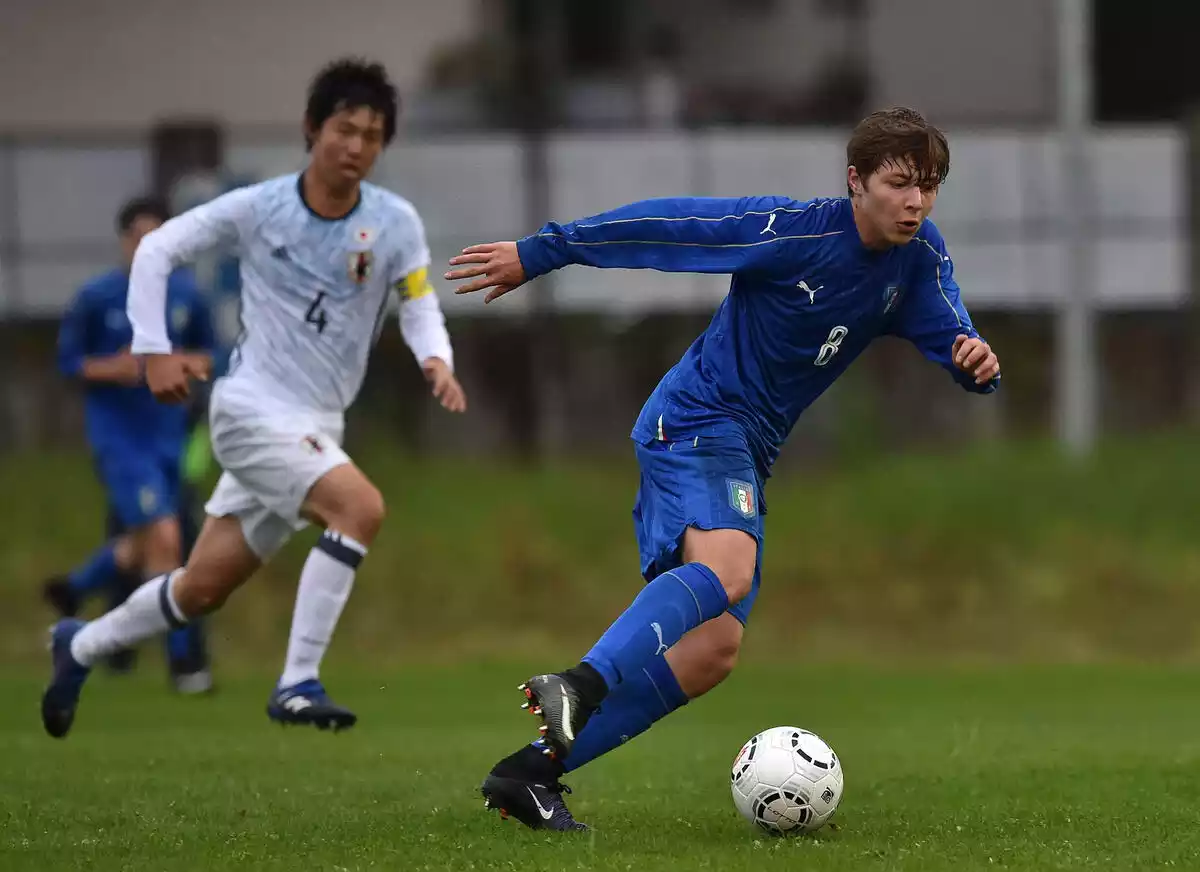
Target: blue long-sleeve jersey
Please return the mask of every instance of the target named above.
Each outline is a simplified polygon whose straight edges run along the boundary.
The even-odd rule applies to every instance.
[[[568,224],[550,223],[517,243],[520,260],[530,279],[570,264],[609,268],[649,268],[667,272],[731,273],[730,290],[707,328],[651,394],[632,431],[633,439],[677,441],[705,435],[740,435],[747,440],[764,477],[801,413],[826,390],[875,337],[889,334],[907,338],[929,359],[942,365],[964,389],[984,393],[995,390],[996,380],[982,387],[952,364],[952,347],[957,335],[978,336],[960,297],[942,235],[928,219],[908,244],[881,250],[867,249],[857,233],[850,201],[844,198],[797,201],[781,197],[673,198],[642,201]]]
[[[85,416],[87,440],[95,453],[104,455],[146,453],[168,456],[179,455],[187,434],[189,413],[186,406],[159,404],[146,387],[90,382],[86,383]],[[117,268],[86,283],[75,296],[61,321],[57,353],[58,368],[66,377],[81,377],[85,358],[114,355],[130,346],[133,331],[126,315],[128,272]],[[179,269],[168,281],[168,321],[173,345],[182,349],[212,352],[215,342],[211,313],[189,272]]]

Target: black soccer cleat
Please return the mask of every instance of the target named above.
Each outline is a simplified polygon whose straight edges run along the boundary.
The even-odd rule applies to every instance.
[[[89,675],[90,669],[77,661],[71,654],[71,640],[85,626],[85,622],[71,617],[57,623],[51,630],[51,649],[53,672],[51,681],[44,693],[41,702],[42,722],[47,733],[56,738],[64,738],[72,726],[83,685]]]
[[[340,731],[354,726],[358,717],[347,709],[336,704],[329,698],[320,682],[314,679],[302,682],[287,688],[277,688],[273,693],[267,707],[267,714],[270,719],[284,725],[310,725],[322,730]]]
[[[136,648],[122,648],[105,657],[105,664],[111,673],[119,675],[126,675],[132,673],[136,666],[138,654]]]
[[[590,827],[574,819],[561,795],[572,792],[567,786],[560,783],[544,784],[532,781],[489,774],[481,786],[481,792],[485,799],[485,808],[497,810],[502,819],[514,818],[531,829],[547,829],[557,831],[586,831]]]
[[[543,725],[538,729],[552,751],[552,756],[561,761],[568,756],[576,738],[595,709],[584,704],[578,691],[564,674],[543,674],[532,678],[517,688],[525,693],[527,700],[522,706],[543,719]]]
[[[46,580],[42,586],[42,597],[55,611],[60,618],[68,618],[77,616],[81,606],[78,596],[71,586],[67,576],[56,576]]]

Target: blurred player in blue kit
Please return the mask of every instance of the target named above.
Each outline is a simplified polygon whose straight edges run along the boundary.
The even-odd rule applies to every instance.
[[[458,293],[486,290],[488,302],[539,276],[574,263],[592,267],[731,274],[730,290],[707,328],[652,392],[631,432],[642,476],[633,515],[646,587],[576,666],[557,673],[537,675],[522,684],[527,706],[543,719],[542,738],[497,763],[481,786],[488,805],[537,829],[584,830],[563,802],[561,777],[618,746],[724,680],[736,664],[744,628],[758,592],[766,510],[763,487],[782,446],[801,413],[880,335],[906,338],[970,392],[992,393],[1001,377],[997,357],[975,329],[962,302],[943,238],[928,216],[949,170],[949,149],[945,136],[914,110],[899,108],[871,114],[855,128],[847,146],[847,197],[798,201],[785,197],[685,198],[642,201],[569,224],[550,223],[522,240],[473,246],[452,260],[447,279],[465,280]]]
[[[84,383],[86,432],[96,471],[105,491],[108,506],[107,541],[70,574],[46,581],[42,593],[62,616],[74,616],[89,597],[105,592],[117,604],[142,581],[179,564],[196,536],[184,461],[194,425],[203,415],[203,397],[198,397],[191,408],[158,404],[142,381],[138,365],[130,352],[132,328],[125,313],[131,264],[140,240],[169,219],[166,204],[155,198],[137,198],[123,205],[116,219],[123,264],[89,281],[75,296],[61,323],[57,361],[61,373]],[[188,270],[177,270],[169,277],[168,294],[172,337],[202,369],[211,365],[214,337],[209,308]],[[201,624],[171,632],[166,641],[167,656],[173,687],[180,692],[193,693],[211,690],[211,678]],[[114,652],[110,661],[119,669],[130,666],[133,649]]]

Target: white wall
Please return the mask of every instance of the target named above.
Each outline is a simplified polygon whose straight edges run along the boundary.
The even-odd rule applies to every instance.
[[[474,32],[473,16],[481,0],[104,0],[0,0],[0,130],[143,128],[162,116],[214,115],[233,125],[299,125],[307,83],[319,65],[346,52],[381,59],[404,92],[417,87],[430,51]]]
[[[968,305],[1015,309],[1053,305],[1067,285],[1060,222],[1066,210],[1057,142],[1047,134],[1003,132],[952,136],[953,169],[933,213],[947,240]],[[765,134],[558,136],[549,152],[552,195],[549,213],[536,220],[570,220],[647,197],[691,194],[725,196],[780,193],[801,197],[843,194],[843,135],[793,131]],[[120,202],[146,184],[149,159],[141,146],[95,150],[29,145],[0,155],[0,167],[12,159],[12,173],[0,173],[0,241],[14,242],[19,256],[0,265],[0,310],[56,312],[82,278],[107,266],[115,254],[111,219]],[[1097,212],[1092,218],[1097,300],[1104,306],[1151,308],[1176,306],[1188,299],[1184,143],[1178,131],[1158,128],[1099,133],[1093,143]],[[402,141],[384,155],[374,180],[411,198],[424,218],[435,260],[441,263],[466,244],[531,233],[519,142],[498,135],[485,138]],[[559,302],[563,307],[627,312],[659,308],[710,308],[726,290],[726,278],[646,273],[628,274],[571,267],[558,276]],[[232,171],[263,177],[300,167],[304,154],[293,139],[276,145],[232,142],[227,159]],[[474,300],[442,294],[447,307],[483,312]],[[520,311],[522,299],[487,308],[488,315]],[[16,225],[16,238],[7,239],[8,209]],[[5,190],[5,178],[15,181],[15,190]]]

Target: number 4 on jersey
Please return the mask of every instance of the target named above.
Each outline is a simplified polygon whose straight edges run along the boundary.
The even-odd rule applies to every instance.
[[[327,324],[327,316],[321,305],[325,296],[325,292],[321,291],[313,301],[306,313],[305,318],[306,323],[315,325],[318,333],[322,334]]]

